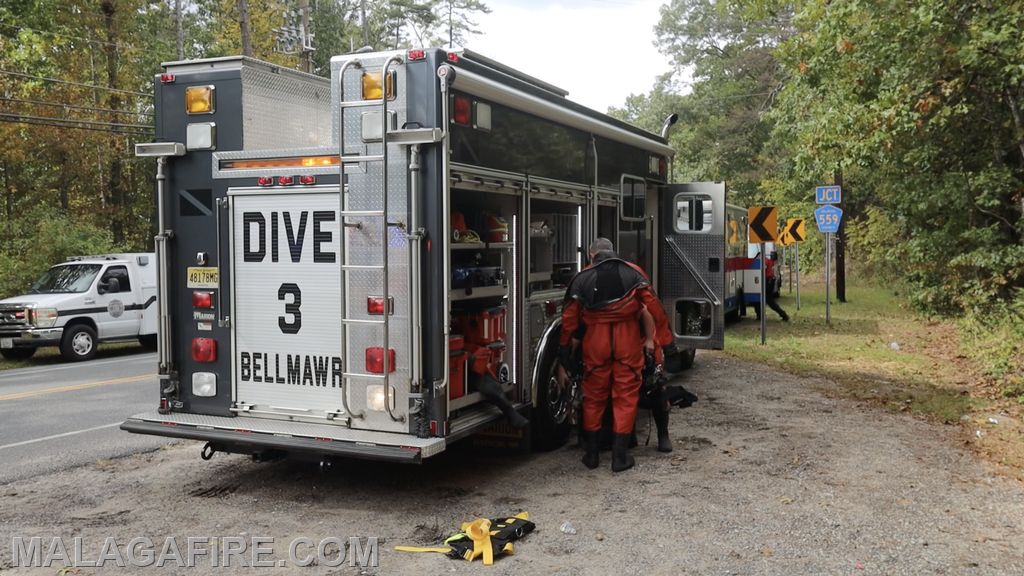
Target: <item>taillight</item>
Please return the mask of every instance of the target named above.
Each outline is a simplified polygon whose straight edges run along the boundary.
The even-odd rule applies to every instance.
[[[368,373],[380,374],[384,374],[383,357],[383,348],[379,347],[366,349],[366,369]],[[395,353],[394,349],[388,349],[388,357],[389,373],[395,371]]]
[[[259,186],[269,186],[273,185],[274,179],[270,177],[259,177],[257,181]]]
[[[160,79],[162,83],[173,83],[175,80],[175,76],[171,74],[161,74]]]
[[[160,410],[163,411],[167,411],[168,409],[168,400],[165,398],[161,398],[160,401]]]
[[[314,176],[299,176],[299,183],[303,185],[310,185],[315,184],[316,180]]]
[[[192,359],[197,362],[214,362],[216,359],[216,341],[211,338],[195,338],[192,342]]]
[[[458,54],[454,53],[448,53],[447,55],[447,59],[452,62],[456,64],[459,60]]]
[[[658,169],[659,167],[659,175],[664,176],[666,175],[666,163],[664,159],[660,159]]]
[[[383,297],[367,297],[367,312],[371,315],[383,315],[385,312],[385,302]],[[389,315],[394,314],[394,299],[389,296],[387,309]]]
[[[425,51],[421,50],[410,50],[408,53],[408,60],[419,60],[425,58]]]
[[[470,125],[470,101],[468,98],[460,96],[454,96],[454,123],[465,125]]]
[[[557,302],[553,301],[547,301],[545,304],[545,312],[548,316],[553,315],[557,312]]]
[[[193,308],[213,308],[213,302],[212,293],[208,292],[194,292],[192,298]]]
[[[295,181],[294,177],[290,176],[282,176],[278,178],[278,184],[284,186],[293,185]]]

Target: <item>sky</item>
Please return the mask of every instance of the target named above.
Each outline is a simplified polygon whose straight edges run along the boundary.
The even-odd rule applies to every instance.
[[[482,34],[469,39],[466,47],[569,92],[569,99],[604,113],[610,106],[622,107],[628,95],[647,93],[653,87],[655,78],[671,69],[669,61],[653,45],[653,28],[660,18],[659,9],[668,0],[483,0],[493,11],[477,19]]]

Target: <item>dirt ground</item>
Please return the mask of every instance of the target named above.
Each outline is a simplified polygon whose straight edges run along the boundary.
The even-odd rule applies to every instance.
[[[481,450],[454,450],[417,467],[352,460],[323,476],[314,465],[293,462],[255,463],[241,456],[218,455],[208,462],[199,459],[200,444],[192,443],[0,486],[0,574],[54,574],[57,568],[13,568],[12,537],[43,537],[43,556],[54,537],[82,537],[85,560],[97,559],[106,537],[115,537],[121,552],[133,537],[150,537],[158,556],[165,538],[172,535],[183,550],[188,537],[274,536],[273,568],[256,569],[275,574],[563,574],[567,575],[688,574],[954,574],[1017,575],[1024,573],[1024,490],[1019,483],[996,474],[964,449],[951,428],[926,424],[904,414],[889,414],[825,396],[828,381],[795,377],[713,353],[698,355],[698,366],[682,379],[701,399],[694,407],[673,414],[671,425],[676,450],[662,455],[652,445],[636,448],[637,468],[613,476],[608,452],[596,471],[580,465],[581,450],[573,445],[550,453],[514,458]],[[395,545],[434,546],[475,516],[499,517],[526,510],[538,528],[515,545],[515,556],[500,557],[489,567],[434,554],[393,551]],[[278,565],[292,540],[356,537],[379,537],[378,568]],[[253,568],[213,568],[201,557],[198,569],[164,567],[162,574],[245,573]],[[122,574],[139,568],[118,568],[110,561],[104,567],[82,568],[81,574]],[[558,530],[567,521],[578,529],[574,536]]]

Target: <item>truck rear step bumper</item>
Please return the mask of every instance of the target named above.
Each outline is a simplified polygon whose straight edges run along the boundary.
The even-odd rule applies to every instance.
[[[414,463],[445,451],[446,441],[442,438],[418,438],[411,435],[350,429],[346,427],[308,423],[290,422],[248,417],[225,417],[179,413],[163,414],[153,411],[135,415],[126,420],[119,428],[128,432],[203,441],[236,448],[225,451],[249,451],[237,449],[251,447],[253,453],[265,449],[308,454]]]

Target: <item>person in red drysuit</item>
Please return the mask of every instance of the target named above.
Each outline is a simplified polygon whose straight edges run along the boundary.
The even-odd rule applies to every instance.
[[[633,467],[634,460],[627,452],[636,414],[646,345],[653,354],[656,340],[660,342],[664,336],[655,337],[657,324],[654,311],[664,312],[647,279],[639,269],[617,257],[609,240],[600,237],[589,247],[593,264],[575,277],[568,287],[563,306],[559,361],[564,370],[574,373],[572,338],[582,323],[587,327],[582,343],[585,371],[583,379],[583,426],[587,452],[582,461],[589,469],[599,466],[599,434],[606,405],[611,395],[614,417],[612,469],[617,472]],[[674,343],[664,347],[665,356],[678,355]],[[639,319],[645,317],[647,338],[641,338]],[[666,318],[663,328],[668,331]]]

